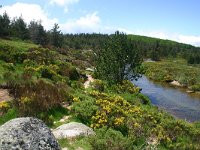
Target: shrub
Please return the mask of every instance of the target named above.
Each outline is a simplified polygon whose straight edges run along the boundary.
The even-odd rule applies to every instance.
[[[1,102],[0,103],[0,112],[5,113],[11,108],[11,106],[9,102],[5,101]]]
[[[59,71],[58,72],[60,75],[69,77],[70,80],[77,80],[81,77],[80,76],[78,72],[75,67],[74,68],[71,64],[67,63],[62,63],[58,65],[59,67]]]
[[[79,100],[73,104],[72,110],[76,117],[84,123],[87,124],[91,122],[91,117],[94,115],[98,108],[95,104],[95,101],[92,99],[88,99],[81,101]],[[75,101],[76,101],[76,98],[72,99]]]
[[[29,115],[33,116],[37,116],[37,114],[41,112],[45,112],[51,109],[52,107],[57,106],[61,104],[61,102],[65,100],[66,92],[68,92],[62,89],[65,88],[59,85],[55,85],[44,80],[39,80],[35,82],[26,83],[21,85],[20,84],[15,86],[12,90],[15,94],[15,98],[19,100],[17,102],[16,104],[18,109],[21,116],[29,116]]]
[[[0,59],[3,60],[8,63],[12,63],[23,62],[23,61],[25,58],[25,54],[19,50],[12,46],[8,45],[0,45]]]
[[[101,80],[95,79],[93,83],[92,81],[92,85],[94,89],[98,91],[103,92],[105,88],[105,82],[104,82]]]
[[[127,92],[132,94],[135,93],[139,93],[140,92],[140,88],[135,86],[133,83],[128,80],[123,80],[121,83],[116,85],[112,87],[117,93],[123,93]]]
[[[71,87],[75,89],[83,89],[84,88],[83,84],[79,81],[72,81],[71,83]]]
[[[121,132],[114,130],[110,128],[109,128],[104,127],[97,130],[96,131],[96,135],[90,137],[89,140],[90,143],[93,149],[98,150],[129,150],[133,149],[133,144],[134,140],[124,136],[123,135]]]
[[[30,60],[37,64],[42,65],[48,65],[54,63],[55,63],[56,60],[58,55],[57,52],[51,50],[46,48],[32,48],[28,50],[26,58]]]
[[[192,85],[190,88],[194,91],[200,91],[200,84],[194,84],[196,85]]]

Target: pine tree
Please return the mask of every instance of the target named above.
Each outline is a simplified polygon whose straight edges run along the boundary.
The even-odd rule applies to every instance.
[[[63,43],[63,36],[60,30],[59,31],[59,27],[58,24],[54,24],[54,26],[52,30],[50,32],[51,36],[50,40],[52,45],[54,45],[56,47],[61,47]]]
[[[111,36],[105,44],[103,48],[97,52],[96,59],[96,73],[101,79],[106,80],[110,83],[118,83],[125,79],[135,79],[139,77],[140,76],[141,68],[141,59],[138,54],[137,50],[133,48],[133,45],[124,33],[116,32],[115,34]]]
[[[12,28],[12,32],[13,36],[17,37],[23,40],[25,40],[29,39],[29,32],[26,24],[22,17],[18,17],[20,18],[15,18],[12,22],[11,26]]]
[[[0,14],[0,37],[2,37],[9,36],[10,30],[10,19],[6,12],[5,12],[2,17]]]

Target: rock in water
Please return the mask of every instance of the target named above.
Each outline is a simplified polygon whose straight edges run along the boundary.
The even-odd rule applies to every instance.
[[[73,122],[71,122],[67,124],[64,124],[60,126],[53,130],[53,132],[54,136],[58,139],[67,138],[74,138],[80,136],[85,136],[94,135],[95,133],[92,128],[89,127],[81,123]]]
[[[26,150],[59,150],[61,149],[56,140],[54,136],[51,132],[49,128],[40,120],[36,118],[28,117],[24,118],[19,118],[13,119],[0,126],[0,149],[3,150],[21,150],[19,149]]]

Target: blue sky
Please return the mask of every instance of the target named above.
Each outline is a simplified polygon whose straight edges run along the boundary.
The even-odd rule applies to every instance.
[[[25,21],[28,22],[31,20],[41,20],[46,30],[51,29],[54,23],[58,23],[60,25],[60,29],[65,33],[78,33],[83,32],[90,33],[95,32],[108,33],[112,33],[117,30],[125,32],[128,34],[136,34],[143,35],[165,39],[169,39],[198,46],[200,46],[200,21],[199,17],[200,13],[200,0],[1,0],[0,3],[3,6],[0,10],[0,14],[6,11],[11,17],[22,15]]]

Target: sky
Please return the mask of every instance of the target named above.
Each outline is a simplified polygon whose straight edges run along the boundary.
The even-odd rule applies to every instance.
[[[200,21],[199,17],[200,13],[200,0],[0,0],[0,5],[3,5],[0,9],[0,14],[2,14],[6,11],[11,18],[23,16],[22,17],[28,24],[31,20],[40,21],[47,31],[53,28],[54,23],[58,23],[63,33],[113,33],[117,30],[130,34],[134,34],[173,40],[178,42],[190,44],[196,46],[200,46]]]

